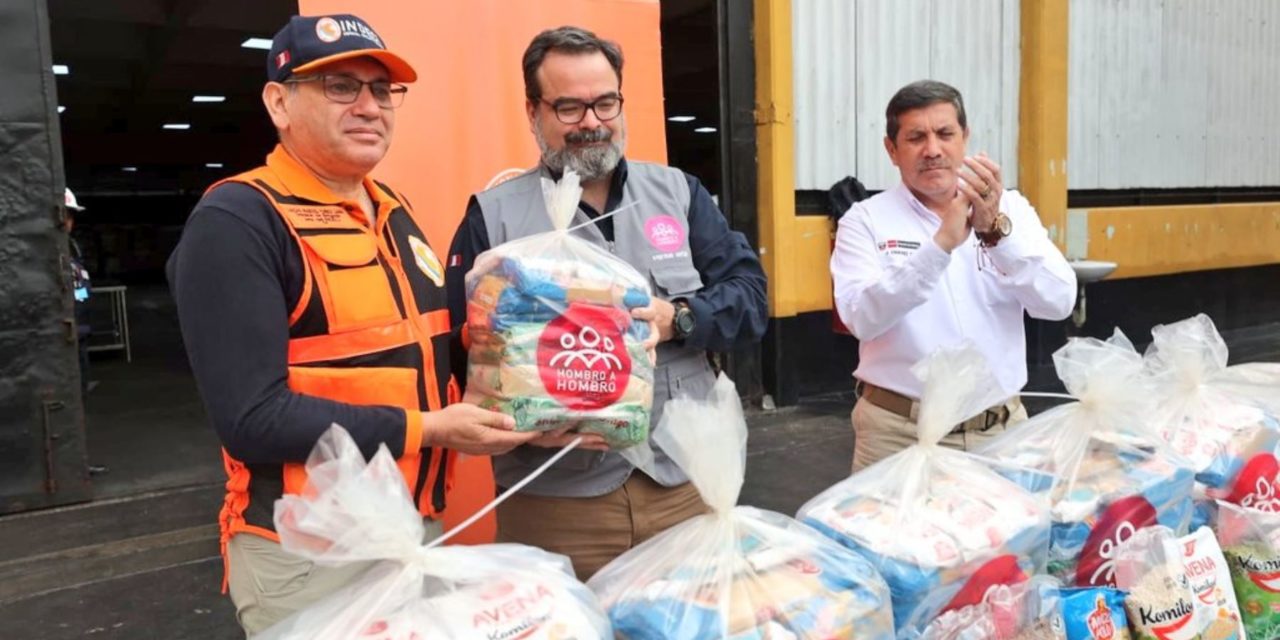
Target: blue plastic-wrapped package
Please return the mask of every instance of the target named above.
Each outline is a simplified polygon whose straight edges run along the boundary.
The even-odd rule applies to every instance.
[[[981,355],[971,348],[939,351],[912,369],[925,382],[918,422],[919,442],[833,486],[800,508],[798,518],[867,558],[890,586],[895,622],[900,629],[910,621],[926,623],[939,614],[979,600],[993,586],[1020,583],[1043,568],[1049,535],[1048,504],[993,470],[989,462],[965,452],[942,448],[937,443],[957,424],[997,402],[998,390]],[[939,601],[930,595],[947,589],[957,594],[948,601]]]
[[[1169,445],[1191,463],[1201,495],[1191,529],[1203,524],[1211,525],[1215,516],[1214,499],[1223,499],[1238,504],[1243,500],[1265,499],[1275,474],[1265,477],[1266,487],[1259,488],[1259,470],[1274,466],[1280,431],[1280,363],[1256,363],[1228,366],[1227,345],[1208,317],[1202,314],[1182,321],[1152,328],[1153,341],[1143,357],[1158,397],[1156,422]]]
[[[1119,333],[1109,341],[1075,338],[1053,355],[1058,373],[1070,393],[1080,400],[1041,413],[984,446],[978,453],[1025,470],[1007,475],[1029,490],[1051,497],[1052,522],[1048,570],[1070,586],[1114,586],[1114,553],[1117,547],[1141,528],[1160,524],[1185,533],[1191,520],[1194,474],[1188,462],[1166,445],[1153,421],[1155,406],[1150,380],[1143,372],[1142,359]]]
[[[632,310],[650,305],[648,278],[609,252],[569,233],[565,226],[572,217],[581,191],[575,174],[568,171],[559,183],[544,182],[547,207],[557,230],[509,241],[477,256],[473,269],[466,274],[468,366],[465,401],[513,416],[519,431],[547,431],[570,427],[578,431],[600,433],[613,449],[624,449],[648,442],[654,366],[647,348],[651,333],[650,324],[632,319]],[[643,460],[643,452],[630,452]]]
[[[745,640],[857,638],[871,640],[891,640],[894,636],[888,588],[869,562],[793,519],[773,512],[735,504],[744,479],[747,430],[733,383],[721,375],[708,403],[678,397],[668,403],[654,438],[690,478],[712,511],[684,522],[625,553],[598,572],[588,583],[606,607],[617,638],[631,640],[715,638]]]

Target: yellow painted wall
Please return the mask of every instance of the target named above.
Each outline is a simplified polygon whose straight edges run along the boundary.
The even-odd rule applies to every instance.
[[[1068,256],[1116,262],[1119,266],[1109,279],[1141,277],[1213,269],[1243,267],[1280,263],[1280,202],[1264,203],[1075,209],[1068,213]],[[1087,232],[1087,243],[1081,243],[1083,232]]]

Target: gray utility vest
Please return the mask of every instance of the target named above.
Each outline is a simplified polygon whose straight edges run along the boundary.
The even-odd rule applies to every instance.
[[[608,242],[595,224],[589,224],[571,233],[602,247],[648,276],[654,295],[664,299],[690,296],[704,285],[693,263],[688,240],[688,211],[691,200],[687,179],[681,170],[629,160],[620,208],[639,203],[613,217],[614,243]],[[554,230],[546,209],[540,179],[551,175],[542,166],[476,195],[484,217],[491,248],[515,239]],[[563,497],[591,497],[606,494],[622,486],[635,468],[618,454],[575,449],[527,487],[526,492],[537,495]],[[658,426],[665,401],[674,396],[707,397],[716,381],[704,351],[664,341],[657,349],[651,431]],[[498,486],[512,487],[559,450],[524,445],[493,461]],[[656,460],[656,481],[667,487],[686,483],[687,477],[650,438]],[[591,221],[579,208],[570,227]],[[678,223],[684,233],[670,234],[671,223]],[[683,428],[697,428],[697,425],[679,425]]]

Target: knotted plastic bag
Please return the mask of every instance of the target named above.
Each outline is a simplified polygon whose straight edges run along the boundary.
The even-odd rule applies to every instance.
[[[1161,524],[1185,534],[1192,512],[1193,473],[1186,462],[1167,445],[1154,422],[1155,398],[1152,383],[1143,371],[1143,361],[1125,337],[1117,331],[1110,341],[1075,337],[1053,355],[1058,375],[1077,402],[1066,403],[1038,415],[986,444],[978,453],[1034,471],[1009,476],[1029,490],[1051,496],[1052,524],[1048,571],[1072,586],[1114,586],[1114,553],[1119,544],[1144,527]]]
[[[922,626],[942,614],[981,602],[992,587],[1023,582],[1043,567],[1049,532],[1048,505],[992,469],[989,462],[965,452],[943,448],[938,444],[955,426],[1003,399],[983,356],[971,347],[938,351],[911,369],[924,384],[918,421],[918,443],[867,468],[823,492],[800,509],[798,518],[867,558],[887,582],[892,593],[895,622],[901,630],[911,622]],[[952,595],[943,601],[931,596],[941,590]]]
[[[286,495],[275,503],[275,524],[285,550],[320,565],[332,566],[373,561],[374,565],[346,587],[256,636],[254,640],[395,640],[525,638],[532,640],[603,639],[612,637],[607,620],[594,595],[575,578],[568,558],[519,544],[442,547],[422,544],[426,530],[396,464],[384,444],[368,463],[346,431],[335,424],[319,441],[307,461],[308,483],[303,495]]]
[[[602,434],[614,450],[647,442],[652,401],[653,365],[643,343],[650,335],[649,324],[632,320],[631,310],[650,305],[649,280],[627,263],[603,249],[571,233],[569,228],[582,194],[577,174],[567,170],[559,183],[543,178],[543,196],[555,230],[510,241],[480,254],[465,279],[468,305],[467,326],[470,341],[465,401],[513,416],[519,431],[549,431],[567,427]]]
[[[679,397],[668,402],[654,440],[687,474],[713,512],[682,522],[615,559],[588,582],[607,608],[617,637],[632,640],[715,638],[740,640],[852,638],[882,640],[894,637],[886,586],[868,562],[787,516],[747,506],[735,506],[744,480],[747,430],[733,382],[721,374],[708,402]]]
[[[1252,506],[1278,501],[1275,480],[1280,468],[1275,454],[1280,435],[1280,363],[1254,363],[1227,367],[1228,348],[1209,317],[1202,314],[1173,324],[1156,326],[1152,331],[1153,341],[1144,358],[1158,395],[1157,422],[1174,450],[1190,461],[1198,482],[1209,496]]]

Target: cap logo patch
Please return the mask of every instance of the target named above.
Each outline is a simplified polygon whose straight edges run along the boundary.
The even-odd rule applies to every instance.
[[[289,62],[291,58],[290,54],[288,50],[284,50],[277,55],[275,60],[277,69],[284,68]]]
[[[315,29],[317,37],[322,41],[328,43],[334,43],[342,37],[343,31],[337,21],[332,18],[324,17],[317,21]]]

